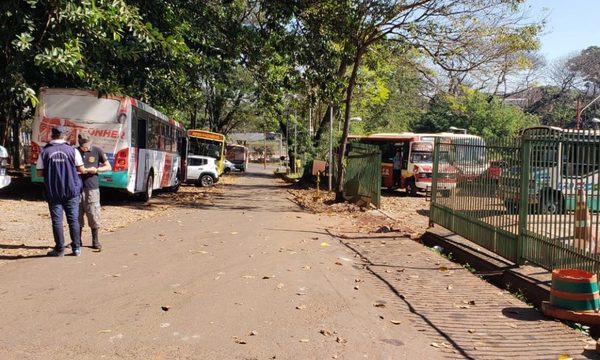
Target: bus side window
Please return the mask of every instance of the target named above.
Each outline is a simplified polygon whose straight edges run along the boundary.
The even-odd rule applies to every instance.
[[[131,145],[129,146],[135,147],[139,146],[138,145],[138,140],[137,142],[138,136],[138,121],[137,108],[132,106],[131,108],[132,110],[131,131]]]

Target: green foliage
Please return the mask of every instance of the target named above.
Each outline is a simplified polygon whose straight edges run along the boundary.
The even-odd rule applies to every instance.
[[[431,101],[429,111],[424,115],[419,123],[415,124],[414,130],[422,132],[436,132],[447,131],[452,126],[467,129],[469,133],[479,135],[488,140],[493,140],[516,136],[521,129],[534,125],[539,122],[537,116],[525,113],[518,107],[503,104],[499,99],[471,89],[463,87],[460,95],[440,94]]]

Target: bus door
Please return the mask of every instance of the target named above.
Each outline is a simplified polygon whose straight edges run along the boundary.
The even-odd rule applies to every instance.
[[[134,111],[134,114],[137,121],[137,152],[136,156],[137,162],[135,188],[135,192],[145,191],[145,184],[150,168],[149,164],[150,160],[149,152],[147,150],[147,134],[148,120],[139,117],[139,111]]]
[[[177,149],[180,156],[180,182],[184,182],[187,178],[187,166],[188,144],[188,139],[186,133],[178,130],[177,141]]]

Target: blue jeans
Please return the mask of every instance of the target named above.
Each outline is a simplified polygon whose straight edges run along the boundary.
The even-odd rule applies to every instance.
[[[70,237],[72,241],[72,250],[79,249],[81,245],[80,235],[79,214],[79,209],[80,197],[77,196],[68,200],[60,202],[50,202],[49,207],[52,223],[53,234],[55,243],[55,250],[59,252],[64,251],[63,217],[63,209],[66,215],[69,228]]]

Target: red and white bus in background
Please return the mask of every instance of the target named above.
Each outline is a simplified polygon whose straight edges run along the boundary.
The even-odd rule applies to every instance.
[[[39,97],[40,102],[37,108],[32,128],[32,140],[31,177],[33,182],[43,182],[42,178],[36,176],[36,162],[41,150],[50,140],[51,129],[59,124],[70,129],[69,143],[76,146],[78,133],[89,133],[92,144],[104,149],[113,170],[99,175],[100,186],[119,189],[135,194],[141,194],[146,201],[152,196],[153,190],[160,189],[177,190],[185,176],[185,163],[187,147],[187,136],[183,126],[144,103],[130,97],[110,95],[99,97],[94,91],[75,89],[42,89]]]
[[[483,143],[480,137],[473,135],[449,133],[437,133],[421,134],[409,132],[402,133],[385,133],[369,135],[350,135],[349,140],[353,139],[362,143],[378,145],[381,151],[382,161],[382,187],[392,189],[397,188],[406,189],[407,193],[414,195],[419,191],[425,191],[432,185],[433,160],[434,142],[436,137],[442,138],[442,145],[451,144],[454,139],[468,139],[460,141]],[[459,177],[464,172],[443,160],[440,164],[439,172],[438,189],[447,196],[456,187]],[[439,156],[447,158],[470,158],[472,154],[456,154],[457,146],[441,146]],[[398,149],[401,153],[401,174],[398,186],[394,186],[393,169],[393,158]],[[467,169],[474,172],[481,170],[478,175],[486,169]]]

